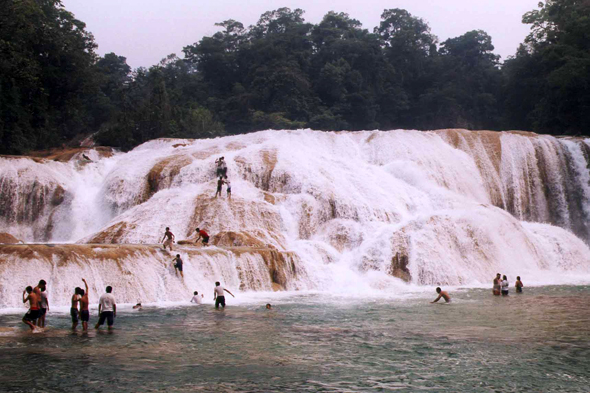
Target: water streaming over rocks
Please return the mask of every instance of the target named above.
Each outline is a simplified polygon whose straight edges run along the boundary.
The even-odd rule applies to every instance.
[[[271,131],[207,140],[159,139],[144,144],[129,152],[106,156],[88,149],[89,162],[75,155],[64,163],[45,159],[0,157],[0,223],[2,230],[26,242],[65,242],[90,243],[121,244],[115,252],[110,248],[108,259],[95,249],[83,251],[64,245],[43,250],[22,246],[0,246],[1,290],[4,300],[0,307],[15,307],[19,302],[11,293],[42,278],[47,278],[57,304],[66,304],[72,286],[78,286],[79,276],[86,273],[99,289],[106,282],[117,282],[126,300],[135,301],[136,296],[148,301],[174,300],[219,278],[237,290],[316,289],[330,291],[397,291],[406,281],[414,284],[475,285],[488,282],[497,271],[535,281],[590,275],[590,228],[590,147],[586,140],[557,138],[529,133],[449,130],[427,132],[409,131],[318,132],[299,129],[295,131]],[[193,246],[182,245],[178,248],[189,260],[184,282],[164,267],[170,257],[147,246],[128,246],[123,244],[158,244],[167,225],[179,239],[194,239],[194,228],[202,227],[212,234],[213,251],[199,251]],[[233,199],[216,198],[215,159],[224,155],[232,185]]]

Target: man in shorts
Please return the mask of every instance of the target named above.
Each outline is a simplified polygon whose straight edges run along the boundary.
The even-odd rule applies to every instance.
[[[202,243],[204,246],[208,246],[209,239],[209,235],[208,234],[205,230],[201,230],[200,228],[196,228],[196,231],[198,235],[196,242],[198,245],[198,241],[202,239]]]
[[[76,330],[79,320],[79,308],[78,310],[80,300],[81,298],[81,288],[77,287],[76,286],[75,291],[76,292],[72,295],[71,302],[71,307],[70,312],[72,323],[72,330]]]
[[[107,321],[108,329],[112,329],[116,315],[116,302],[114,296],[111,294],[112,290],[112,286],[106,286],[106,293],[101,296],[99,300],[99,320],[95,327],[97,329]]]
[[[220,176],[217,182],[217,190],[215,196],[216,199],[218,195],[221,196],[222,188],[223,183],[224,185],[224,181],[222,177]]]
[[[81,290],[81,295],[79,303],[80,303],[80,318],[82,322],[83,330],[85,333],[88,329],[89,315],[89,308],[88,285],[86,281],[83,277],[82,280],[85,285],[85,290]]]
[[[493,281],[493,295],[496,296],[500,296],[501,294],[501,277],[500,273],[497,273],[497,274]]]
[[[166,250],[166,246],[168,246],[170,251],[172,251],[172,245],[174,242],[175,237],[173,233],[170,231],[169,227],[166,227],[165,233],[161,241],[163,244],[164,250]],[[166,239],[165,241],[163,240]]]
[[[32,287],[28,285],[23,293],[23,303],[29,302],[30,307],[28,312],[24,316],[22,320],[24,323],[30,327],[31,331],[35,331],[35,321],[39,318],[40,314],[39,296],[34,292]],[[26,297],[25,294],[29,294]]]
[[[177,256],[173,260],[175,271],[176,275],[177,274],[179,270],[181,275],[183,278],[183,262],[180,256],[180,254],[175,255]]]
[[[39,319],[36,325],[44,329],[45,325],[45,318],[46,314],[49,309],[49,304],[47,295],[46,288],[44,285],[40,290],[40,315]]]
[[[224,291],[235,297],[230,291],[224,288],[220,285],[220,282],[215,282],[216,286],[214,289],[214,294],[215,308],[218,309],[220,304],[224,309],[225,307],[225,300]]]

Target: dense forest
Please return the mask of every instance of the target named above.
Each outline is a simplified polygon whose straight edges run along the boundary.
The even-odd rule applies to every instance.
[[[426,21],[401,9],[384,10],[379,26],[370,31],[345,13],[329,12],[318,25],[305,22],[302,9],[280,8],[263,14],[256,25],[246,27],[235,19],[219,22],[220,32],[183,48],[183,59],[173,53],[151,68],[130,69],[124,57],[113,53],[100,57],[95,54],[97,44],[85,24],[65,9],[60,0],[0,0],[0,153],[14,154],[68,144],[93,133],[97,143],[128,149],[150,139],[161,137],[201,138],[270,129],[310,128],[319,130],[418,129],[460,128],[497,130],[506,129],[532,130],[551,134],[582,135],[590,131],[590,2],[586,0],[547,0],[522,18],[532,29],[514,56],[501,63],[488,34],[478,29],[439,43]]]

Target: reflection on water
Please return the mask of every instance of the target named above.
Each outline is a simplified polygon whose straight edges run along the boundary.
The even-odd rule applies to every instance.
[[[92,331],[87,334],[69,332],[67,315],[49,316],[50,329],[42,334],[29,334],[16,315],[0,315],[0,385],[2,391],[192,391],[196,390],[245,391],[364,391],[368,390],[495,391],[587,392],[590,382],[590,287],[527,288],[525,294],[502,298],[492,297],[489,290],[472,289],[454,292],[452,304],[428,304],[429,299],[419,298],[401,300],[338,298],[327,295],[281,297],[274,300],[276,310],[268,311],[264,307],[265,302],[229,307],[224,311],[215,311],[211,305],[166,308],[147,307],[140,311],[119,312],[114,332]]]

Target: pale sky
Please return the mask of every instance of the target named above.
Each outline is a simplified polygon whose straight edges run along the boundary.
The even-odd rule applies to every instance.
[[[132,68],[152,66],[168,55],[174,53],[182,57],[182,47],[199,41],[203,36],[210,36],[220,29],[213,24],[229,19],[241,21],[246,27],[256,23],[262,13],[284,7],[303,9],[305,21],[317,24],[328,11],[348,13],[350,17],[359,20],[369,32],[380,23],[380,16],[384,9],[401,8],[408,10],[412,15],[424,19],[441,42],[447,39],[459,36],[468,31],[479,29],[486,31],[492,38],[496,53],[502,56],[503,61],[508,56],[514,55],[518,46],[529,32],[529,26],[521,24],[522,14],[537,8],[538,0],[362,0],[358,1],[342,0],[287,0],[281,1],[262,0],[63,0],[66,9],[74,13],[76,17],[86,23],[88,31],[92,32],[99,47],[97,51],[100,55],[112,52],[125,57]]]

